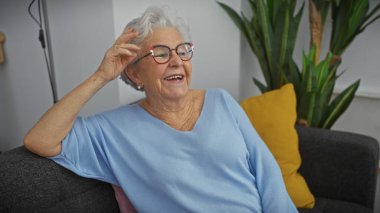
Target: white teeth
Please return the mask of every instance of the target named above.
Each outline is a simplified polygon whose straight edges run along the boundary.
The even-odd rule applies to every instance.
[[[165,78],[165,80],[172,80],[176,79],[181,80],[183,77],[183,75],[178,75],[180,74],[176,75],[172,75],[168,77]]]

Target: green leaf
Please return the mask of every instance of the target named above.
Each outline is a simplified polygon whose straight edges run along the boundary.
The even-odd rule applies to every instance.
[[[376,16],[375,15],[380,9],[380,4],[377,4],[373,10],[368,13],[369,7],[368,0],[361,0],[359,1],[349,0],[347,1],[338,1],[340,2],[332,5],[332,17],[333,21],[332,27],[332,31],[330,39],[330,50],[336,55],[342,55],[355,38],[367,28],[370,25],[377,20],[380,19],[380,15]]]
[[[257,11],[257,6],[255,1],[257,0],[249,0],[249,3],[253,14],[255,14],[256,9]]]
[[[300,21],[302,17],[303,11],[305,5],[304,2],[294,18],[290,21],[289,33],[288,40],[288,50],[287,55],[286,53],[287,59],[285,60],[290,60],[293,54],[297,37],[299,26]]]
[[[348,107],[352,101],[358,88],[360,84],[360,80],[358,80],[355,82],[339,94],[329,106],[327,113],[327,117],[322,125],[322,128],[326,128],[329,129],[335,122],[345,111]]]
[[[277,13],[277,8],[275,6],[278,1],[279,0],[267,0],[266,2],[268,3],[266,4],[268,9],[268,15],[272,23],[276,22],[275,21],[275,16]]]
[[[253,80],[254,82],[261,92],[262,93],[264,93],[268,91],[268,87],[263,84],[258,80],[255,78],[253,78]]]
[[[332,55],[330,51],[327,56],[327,58],[320,62],[316,68],[318,75],[317,82],[318,80],[318,88],[322,88],[324,83],[326,80],[329,74],[330,69],[329,71],[330,64],[332,57]]]
[[[242,13],[242,20],[244,31],[246,32],[244,35],[248,42],[252,50],[256,55],[261,53],[262,52],[260,48],[259,49],[259,44],[257,38],[257,37],[254,31],[252,31],[250,27],[250,23],[246,17]],[[263,58],[259,58],[260,60]]]
[[[273,70],[272,55],[272,42],[271,44],[273,33],[268,14],[268,12],[264,4],[263,0],[257,0],[257,15],[258,21],[261,25],[260,26],[262,33],[261,35],[264,42],[264,46],[268,63],[270,71],[271,70]]]
[[[333,91],[335,84],[335,80],[329,80],[331,81],[327,81],[320,93],[319,105],[320,111],[320,120],[316,127],[322,127],[322,123],[326,120],[329,103],[332,97]]]
[[[307,109],[307,120],[310,125],[312,125],[316,122],[313,122],[313,116],[315,104],[316,95],[315,92],[311,92],[308,97],[309,101]]]
[[[247,18],[242,14],[244,27],[247,31],[246,38],[252,50],[258,59],[259,62],[263,72],[262,72],[266,81],[267,85],[271,85],[271,81],[272,82],[269,68],[268,63],[266,59],[265,53],[261,43],[256,34],[255,31],[251,30],[250,28],[250,24]]]
[[[285,14],[283,18],[283,25],[280,41],[279,59],[278,60],[279,65],[281,66],[285,63],[288,45],[289,37],[289,31],[290,19],[289,17],[290,15],[288,10],[285,10]]]
[[[293,59],[290,59],[290,61],[288,65],[289,73],[288,77],[289,81],[290,82],[292,83],[295,89],[295,91],[298,91],[300,87],[301,78],[301,74],[300,71],[297,66]]]
[[[374,14],[380,10],[380,2],[379,4],[375,6],[375,7],[365,18],[363,22],[364,23],[368,21]]]
[[[239,29],[243,32],[245,31],[243,24],[243,22],[241,18],[238,13],[233,10],[232,8],[225,4],[220,2],[217,2],[227,13],[232,20]]]
[[[362,24],[365,19],[365,15],[368,10],[369,6],[368,1],[362,1],[364,0],[360,1],[352,1],[353,5],[352,4],[352,8],[353,6],[351,14],[348,19],[348,30],[347,34],[349,35],[353,35],[356,34],[356,33]]]
[[[366,28],[367,27],[380,18],[380,15],[378,15],[362,27],[360,29],[358,33],[358,34],[364,31]]]

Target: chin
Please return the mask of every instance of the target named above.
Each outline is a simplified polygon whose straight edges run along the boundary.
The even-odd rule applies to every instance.
[[[189,87],[187,86],[185,87],[175,88],[171,88],[167,90],[167,97],[171,98],[172,99],[178,99],[186,97],[186,95],[188,95],[190,91]]]

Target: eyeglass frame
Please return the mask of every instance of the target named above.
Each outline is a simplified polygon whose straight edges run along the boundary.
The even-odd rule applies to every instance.
[[[182,61],[187,61],[191,60],[193,55],[194,47],[193,43],[189,42],[185,42],[178,44],[175,48],[171,48],[165,45],[155,45],[150,48],[149,53],[148,53],[141,57],[136,60],[133,64],[137,64],[139,61],[148,56],[152,56],[154,60],[157,64],[165,64],[169,62],[172,57],[172,52],[174,49],[176,53]],[[163,63],[159,63],[155,58],[154,53],[154,48],[156,48],[157,47],[165,47],[169,49],[169,56],[168,60]],[[180,55],[178,53],[178,48],[182,45],[186,45],[184,44],[190,45],[191,50],[191,54],[190,58],[186,60],[182,59]]]

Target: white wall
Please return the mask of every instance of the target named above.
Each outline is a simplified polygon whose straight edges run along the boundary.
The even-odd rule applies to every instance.
[[[59,98],[87,77],[96,69],[106,49],[120,33],[127,22],[140,14],[150,4],[168,4],[189,22],[196,49],[193,61],[194,73],[193,88],[222,87],[230,91],[235,98],[239,100],[259,93],[251,80],[253,75],[262,79],[258,64],[247,44],[223,10],[212,0],[204,1],[200,0],[188,1],[163,0],[159,1],[146,0],[138,1],[115,0],[111,3],[99,0],[64,1],[52,0],[47,2],[53,46],[53,53],[56,70]],[[1,0],[0,5],[0,29],[7,37],[5,45],[6,63],[0,66],[0,117],[2,121],[0,125],[0,150],[5,150],[20,145],[24,134],[51,104],[52,100],[42,52],[37,37],[37,26],[27,14],[27,7],[30,1]],[[378,54],[380,49],[380,43],[377,38],[380,32],[380,21],[377,21],[356,39],[344,55],[341,68],[348,70],[338,81],[338,88],[361,77],[362,81],[357,97],[346,113],[341,117],[333,128],[370,135],[380,141],[380,113],[379,86],[376,84],[380,78]],[[136,99],[134,91],[122,83],[114,81],[97,95],[81,113],[90,114]],[[306,13],[302,21],[296,49],[307,49],[309,39]],[[225,0],[224,2],[236,9],[248,10],[246,1]],[[295,51],[295,58],[300,57],[300,51]],[[378,1],[372,0],[372,5]]]
[[[0,151],[5,151],[22,144],[22,137],[38,118],[52,103],[52,98],[49,85],[46,68],[41,47],[37,39],[38,35],[38,31],[37,26],[28,15],[27,10],[30,0],[0,0],[0,29],[6,36],[6,40],[4,45],[5,59],[5,63],[0,65]]]
[[[64,0],[46,0],[49,25],[49,31],[51,36],[53,56],[57,82],[58,92],[58,96],[61,97],[78,85],[96,71],[103,57],[106,50],[111,46],[114,41],[113,15],[112,4],[110,1],[96,0]],[[98,92],[82,110],[80,115],[88,115],[114,107],[119,104],[117,82],[115,81],[110,83]]]
[[[221,87],[226,89],[237,99],[239,95],[240,34],[222,9],[212,0],[177,1],[173,0],[161,1],[132,1],[114,0],[114,2],[98,0],[65,1],[55,0],[46,1],[48,11],[49,31],[52,41],[52,50],[57,80],[58,94],[60,98],[90,75],[96,69],[106,50],[120,33],[128,21],[142,13],[149,4],[167,4],[183,16],[189,23],[196,49],[193,60],[193,88]],[[7,60],[6,64],[0,65],[0,116],[1,120],[0,141],[0,150],[5,151],[22,144],[22,139],[27,131],[52,104],[49,82],[41,48],[37,39],[38,33],[37,26],[28,15],[27,10],[30,0],[15,1],[9,0],[1,0],[0,5],[0,30],[8,36],[5,46]],[[136,92],[122,83],[115,81],[99,92],[81,112],[82,116],[105,110],[136,99]],[[223,0],[236,9],[240,9],[240,1]]]
[[[52,104],[52,99],[48,77],[41,47],[38,39],[38,27],[29,16],[27,10],[30,0],[0,0],[0,31],[4,32],[7,38],[5,45],[6,63],[0,66],[0,151],[5,151],[21,145],[23,137],[26,133],[39,118]],[[83,0],[79,1],[73,0],[62,1],[56,0],[47,1],[49,22],[53,45],[52,45],[58,89],[58,96],[61,97],[94,72],[103,56],[106,49],[112,44],[114,37],[112,2],[100,0]],[[119,104],[117,81],[109,84],[94,97],[81,112],[81,115],[86,115],[114,107]],[[35,6],[32,11],[37,14]]]
[[[193,75],[192,88],[198,88],[222,87],[227,90],[237,99],[239,95],[239,92],[240,34],[236,29],[232,22],[219,5],[214,0],[194,0],[190,1],[184,0],[142,0],[138,2],[130,0],[113,0],[114,12],[115,35],[119,35],[127,23],[133,18],[140,16],[148,5],[167,5],[185,19],[189,24],[194,45],[195,45],[195,52],[192,60],[193,66]],[[119,87],[120,89],[120,99],[122,103],[127,103],[143,95],[126,87],[124,83],[120,81]],[[232,0],[224,0],[224,2],[236,9],[240,8],[240,1]]]

